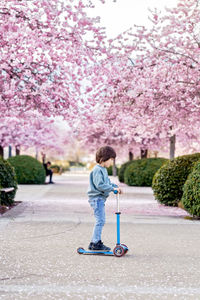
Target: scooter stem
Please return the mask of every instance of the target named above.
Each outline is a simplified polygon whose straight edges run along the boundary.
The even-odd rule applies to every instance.
[[[119,193],[116,194],[117,202],[117,211],[119,214],[120,210],[119,199]]]
[[[116,214],[117,218],[117,245],[120,245],[120,217],[121,211],[120,213],[119,198],[119,194],[117,191],[113,193],[117,194],[116,195],[117,205],[117,210]]]
[[[117,219],[117,245],[120,245],[120,214],[122,213],[118,212],[116,213]]]

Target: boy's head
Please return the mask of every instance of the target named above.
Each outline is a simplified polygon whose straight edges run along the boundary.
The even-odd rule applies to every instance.
[[[96,153],[96,162],[100,164],[105,162],[111,159],[113,159],[113,161],[116,157],[116,153],[114,149],[112,147],[108,146],[104,146],[99,149],[98,150]]]

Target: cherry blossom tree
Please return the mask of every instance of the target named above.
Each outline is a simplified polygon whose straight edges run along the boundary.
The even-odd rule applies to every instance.
[[[46,151],[47,149],[51,151],[53,150],[59,153],[63,153],[64,136],[63,133],[61,134],[59,127],[53,121],[46,117],[42,117],[39,113],[34,113],[28,112],[21,117],[22,118],[10,117],[0,118],[0,144],[2,153],[1,156],[3,156],[3,148],[8,146],[12,146],[19,152],[20,148],[25,150],[29,148],[34,148],[41,151]]]
[[[42,140],[47,144],[47,140],[55,140],[48,129],[48,120],[30,121],[27,117],[27,112],[38,112],[47,117],[59,115],[72,121],[77,115],[79,108],[79,102],[83,102],[81,86],[83,78],[90,78],[86,87],[86,93],[94,88],[91,83],[96,75],[95,67],[96,61],[107,55],[104,39],[105,35],[103,29],[98,26],[99,18],[89,18],[86,13],[86,8],[94,6],[91,1],[71,1],[53,0],[49,1],[43,0],[22,1],[14,0],[2,0],[0,6],[0,18],[1,22],[0,31],[0,61],[1,65],[0,76],[0,99],[1,121],[0,150],[2,155],[4,145],[11,145],[28,147],[32,144],[43,147]],[[42,124],[43,129],[37,130],[38,124]]]
[[[40,0],[25,1],[11,0],[2,0],[0,6],[0,18],[1,22],[0,31],[0,47],[1,51],[0,60],[1,65],[0,78],[0,104],[1,112],[9,116],[15,115],[21,112],[32,110],[36,110],[47,116],[58,115],[62,115],[66,118],[76,115],[78,102],[81,97],[81,90],[80,92],[82,78],[93,76],[87,66],[97,61],[97,58],[106,55],[103,30],[98,26],[99,18],[88,18],[85,10],[87,6],[92,6],[91,1],[87,1],[85,6],[82,1]]]
[[[120,123],[120,131],[124,132],[123,136],[124,142],[126,137],[130,141],[133,139],[143,149],[151,147],[158,147],[168,140],[175,143],[175,134],[178,142],[184,145],[194,139],[194,131],[196,135],[196,140],[198,139],[199,117],[199,89],[200,85],[199,76],[199,52],[200,40],[198,24],[200,8],[198,1],[192,0],[188,1],[180,0],[176,8],[166,10],[164,15],[160,15],[158,11],[152,11],[152,18],[153,26],[149,31],[143,27],[138,27],[135,33],[128,33],[132,38],[132,45],[127,46],[123,44],[124,37],[120,40],[124,47],[124,52],[120,56],[118,51],[110,60],[105,61],[104,65],[107,71],[107,85],[102,83],[102,89],[93,102],[93,106],[96,105],[96,110],[93,109],[93,122],[98,119],[97,115],[99,112],[98,107],[108,107],[113,118],[112,127],[118,128]],[[110,130],[109,123],[103,118],[102,127],[98,131],[103,135]],[[174,149],[171,149],[171,159],[174,155]],[[132,66],[128,66],[128,60],[132,62]],[[115,47],[116,52],[120,47]],[[120,135],[117,136],[121,139]]]
[[[200,10],[199,1],[193,0],[189,1],[179,0],[176,8],[166,9],[165,14],[161,15],[157,10],[152,11],[152,21],[154,25],[150,31],[140,27],[134,36],[135,40],[134,49],[143,54],[135,58],[135,65],[142,70],[141,80],[138,80],[138,85],[135,91],[143,103],[145,100],[150,110],[161,120],[167,134],[171,133],[172,138],[174,134],[183,136],[185,131],[190,136],[192,132],[188,131],[193,127],[198,126],[199,114],[199,90],[200,86],[199,75],[199,56],[200,38],[199,17]]]

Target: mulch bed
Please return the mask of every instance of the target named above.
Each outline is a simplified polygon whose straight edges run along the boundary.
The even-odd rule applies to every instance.
[[[1,215],[8,211],[22,202],[23,201],[16,201],[10,206],[8,206],[0,205],[0,215]]]

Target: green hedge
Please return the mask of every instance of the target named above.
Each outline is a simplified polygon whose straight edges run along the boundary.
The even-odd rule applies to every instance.
[[[50,168],[50,170],[51,168],[53,172],[56,173],[60,173],[61,169],[62,168],[58,165],[54,164],[55,165],[51,165]]]
[[[183,205],[185,210],[187,210],[191,215],[195,216],[200,217],[200,161],[198,161],[195,165],[192,172],[189,174],[188,178],[185,183],[183,189],[183,195],[181,201],[181,202]]]
[[[178,202],[181,200],[183,192],[183,187],[188,176],[191,172],[193,168],[195,163],[200,159],[200,153],[196,153],[191,155],[186,155],[178,157],[170,161],[160,168],[153,178],[153,183],[152,187],[154,192],[155,198],[161,203],[168,206],[178,206]]]
[[[65,172],[70,170],[69,167],[64,166],[56,164],[54,164],[50,166],[50,170],[51,168],[53,172],[56,173],[60,173],[61,174]]]
[[[14,198],[16,193],[17,187],[17,180],[15,172],[13,167],[6,161],[0,158],[0,188],[3,188],[14,187],[14,189],[13,191],[8,193],[0,192],[0,204],[3,205],[10,206],[14,202]]]
[[[118,178],[120,182],[124,182],[124,174],[127,166],[133,162],[134,161],[129,161],[125,163],[121,165],[121,166],[118,172]]]
[[[108,169],[107,167],[108,175],[111,176],[113,175],[113,170],[111,165]],[[119,170],[116,166],[117,174],[118,176],[118,172]]]
[[[87,165],[85,163],[73,161],[68,161],[69,163],[70,168],[71,166],[80,167],[84,167]]]
[[[167,162],[167,159],[163,158],[147,158],[145,159],[133,160],[132,163],[127,166],[125,170],[124,177],[124,182],[129,185],[132,186],[152,186],[152,180],[154,175],[157,171],[163,164]]]
[[[17,178],[17,182],[20,184],[42,184],[45,182],[46,174],[45,170],[42,163],[41,163],[34,158],[30,156],[24,155],[18,155],[20,156],[15,156],[8,159],[9,163],[14,167],[16,174]]]

